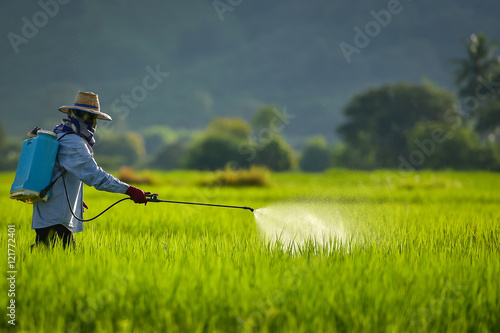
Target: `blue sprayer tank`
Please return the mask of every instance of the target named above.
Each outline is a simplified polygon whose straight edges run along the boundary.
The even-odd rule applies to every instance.
[[[37,136],[24,141],[21,152],[14,181],[11,188],[10,194],[10,198],[19,200],[28,203],[32,203],[39,200],[48,200],[48,195],[42,199],[39,195],[41,190],[47,187],[51,182],[55,162],[58,150],[59,143],[56,139],[56,134],[50,131],[39,130]]]

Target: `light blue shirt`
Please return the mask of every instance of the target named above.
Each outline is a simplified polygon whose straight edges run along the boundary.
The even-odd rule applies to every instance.
[[[93,186],[98,190],[116,193],[124,193],[128,190],[129,185],[119,180],[113,176],[105,172],[102,168],[98,166],[93,156],[93,151],[84,138],[74,134],[68,134],[59,140],[59,147],[56,163],[52,177],[52,181],[56,179],[62,172],[61,166],[67,172],[56,181],[52,188],[50,195],[47,201],[38,201],[34,203],[33,208],[32,229],[49,227],[58,224],[64,224],[72,233],[83,231],[83,223],[72,216],[67,200],[66,193],[62,178],[64,178],[71,205],[74,213],[78,218],[82,219],[83,213],[83,183],[89,186]],[[65,134],[60,132],[58,139]]]

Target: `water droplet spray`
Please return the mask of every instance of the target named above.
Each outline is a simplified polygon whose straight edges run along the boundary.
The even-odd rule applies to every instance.
[[[325,204],[305,203],[283,203],[269,206],[264,208],[256,209],[254,213],[257,225],[266,240],[270,242],[276,244],[280,243],[284,249],[298,250],[308,242],[312,242],[316,245],[325,249],[333,250],[331,244],[342,244],[346,242],[348,237],[341,217],[339,213],[334,207]]]

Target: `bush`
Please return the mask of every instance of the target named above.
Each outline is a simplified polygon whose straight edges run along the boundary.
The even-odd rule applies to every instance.
[[[275,135],[271,140],[262,146],[262,149],[258,150],[254,163],[257,165],[267,166],[271,171],[284,171],[292,169],[296,164],[293,151],[292,149],[281,136]]]
[[[217,171],[214,175],[207,179],[200,181],[198,185],[207,186],[232,186],[236,187],[245,186],[261,186],[261,187],[270,185],[270,177],[271,173],[269,169],[265,167],[251,166],[250,169],[244,169],[234,170],[228,167],[222,170]]]
[[[129,184],[144,184],[149,185],[154,184],[154,183],[153,179],[149,176],[142,176],[137,174],[132,167],[125,166],[120,168],[118,174],[118,178],[122,181]]]
[[[315,172],[320,172],[326,170],[330,165],[330,153],[327,146],[326,140],[321,136],[319,136],[309,139],[303,151],[302,156],[299,163],[300,168],[304,171]]]
[[[422,169],[426,168],[437,169],[450,168],[460,170],[483,169],[498,170],[500,166],[500,157],[495,146],[486,143],[482,143],[474,132],[464,127],[454,127],[444,123],[436,122],[418,123],[412,130],[407,133],[407,142],[409,151],[409,155],[404,157],[410,165],[416,169]]]
[[[0,149],[0,154],[2,157],[0,160],[0,171],[9,171],[16,170],[19,161],[20,155],[22,148],[22,143],[20,142],[17,143],[13,142],[5,142]]]
[[[0,160],[0,171],[16,170],[22,148],[22,142],[19,141],[15,142],[10,142],[4,127],[0,122],[0,154],[2,157]]]
[[[363,155],[359,150],[355,149],[350,149],[350,147],[343,142],[339,142],[334,145],[331,154],[331,166],[337,168],[360,169],[368,169],[370,164],[365,162],[370,159],[365,155]]]
[[[248,163],[243,155],[238,152],[238,148],[242,141],[240,138],[226,134],[208,134],[210,135],[205,135],[200,139],[195,141],[188,150],[186,157],[186,167],[194,169],[205,170],[215,170],[224,168],[229,162],[236,163],[241,167],[248,167]]]
[[[240,119],[224,118],[217,118],[210,123],[202,136],[198,139],[194,141],[188,149],[186,156],[186,167],[201,170],[215,170],[225,168],[227,164],[236,165],[240,168],[247,168],[252,164],[264,166],[274,171],[281,171],[288,170],[295,166],[295,161],[293,151],[283,138],[277,135],[273,135],[273,137],[262,144],[258,144],[250,139],[251,128],[247,123]],[[251,157],[248,156],[248,151],[252,153]]]

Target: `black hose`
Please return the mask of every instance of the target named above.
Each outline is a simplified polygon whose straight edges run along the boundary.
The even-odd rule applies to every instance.
[[[131,198],[130,197],[121,199],[117,201],[108,207],[100,213],[97,215],[89,219],[81,219],[76,216],[73,211],[72,208],[65,180],[63,175],[63,177],[62,178],[66,195],[67,200],[71,213],[75,219],[76,219],[81,222],[89,222],[99,217],[114,206],[123,201],[127,200],[131,200]]]
[[[254,212],[254,209],[250,207],[242,206],[223,205],[215,204],[200,203],[190,202],[176,201],[162,200],[158,199],[158,194],[149,194],[149,193],[145,195],[148,197],[147,202],[153,202],[183,204],[195,205],[206,206],[227,208],[244,209]],[[97,215],[89,219],[81,219],[76,216],[73,212],[64,176],[62,178],[67,200],[71,213],[76,220],[83,222],[89,222],[99,217],[107,211],[119,203],[127,200],[131,200],[131,197],[121,199],[117,201],[108,207]]]

